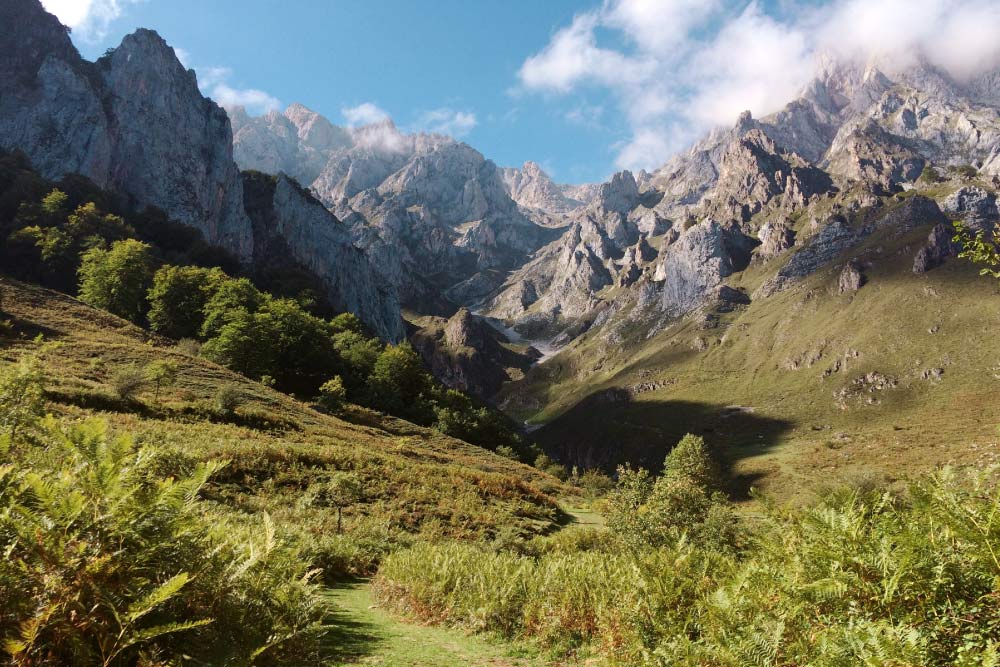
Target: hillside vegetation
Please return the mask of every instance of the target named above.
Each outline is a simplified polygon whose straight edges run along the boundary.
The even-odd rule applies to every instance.
[[[1,353],[8,364],[38,347],[32,340],[39,335],[59,345],[42,351],[47,409],[69,420],[99,415],[113,431],[131,434],[140,443],[152,443],[175,456],[186,465],[212,459],[230,462],[208,481],[205,493],[213,500],[241,513],[269,512],[284,530],[301,532],[325,558],[342,559],[323,564],[348,570],[369,567],[382,550],[415,534],[484,537],[512,528],[530,535],[549,531],[561,514],[550,495],[562,491],[561,483],[537,470],[434,431],[354,406],[346,406],[343,417],[321,414],[308,405],[177,348],[172,341],[151,334],[123,320],[46,289],[0,278],[4,312],[12,324]],[[154,385],[148,382],[132,399],[121,399],[110,387],[119,368],[143,368],[163,359],[177,366],[177,381],[154,395]],[[353,537],[348,540],[336,535],[335,514],[315,495],[335,471],[352,471],[361,483],[360,500],[344,510],[344,531]],[[222,389],[238,395],[238,407],[228,413],[218,402]]]
[[[953,258],[926,274],[913,273],[913,256],[929,235],[930,225],[919,225],[909,231],[885,226],[823,267],[784,290],[736,307],[714,303],[647,336],[648,326],[627,325],[584,336],[506,390],[507,409],[519,418],[545,425],[533,435],[563,462],[610,467],[627,460],[655,469],[674,442],[689,431],[705,436],[729,469],[729,490],[742,498],[752,486],[778,498],[807,500],[816,489],[835,480],[899,480],[945,463],[984,465],[995,462],[1000,407],[994,399],[1000,361],[991,342],[1000,317],[1000,287],[967,261]],[[728,280],[729,285],[751,296],[788,261],[793,252],[769,261],[757,260]],[[918,193],[914,191],[882,199],[878,208],[859,211],[855,219],[890,215]],[[851,260],[861,264],[866,281],[857,291],[840,291],[839,277]],[[959,186],[954,182],[922,186],[919,192],[942,198]],[[797,216],[800,238],[808,239],[812,231],[806,221],[823,213],[812,209]],[[619,337],[609,345],[609,330]]]

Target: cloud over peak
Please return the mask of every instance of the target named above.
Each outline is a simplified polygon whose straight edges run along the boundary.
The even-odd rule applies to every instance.
[[[818,4],[812,0],[787,0],[767,6],[756,0],[605,0],[601,6],[575,16],[570,23],[553,34],[548,44],[524,61],[518,73],[521,89],[557,95],[598,92],[610,95],[630,127],[630,138],[616,145],[618,168],[655,168],[711,127],[733,123],[740,112],[749,108],[757,117],[778,110],[789,101],[818,73],[820,54],[830,54],[841,60],[863,63],[876,59],[884,67],[904,67],[922,59],[962,80],[996,67],[1000,59],[1000,42],[995,36],[1000,20],[1000,0],[829,0]]]
[[[390,115],[385,111],[373,103],[369,102],[365,102],[353,107],[345,107],[341,109],[341,113],[349,127],[369,125],[381,122],[390,119]]]
[[[106,36],[110,23],[121,16],[128,5],[138,3],[144,0],[41,0],[45,9],[59,18],[62,23],[74,30],[74,34],[81,36],[86,42],[98,42]]]
[[[280,100],[264,91],[253,88],[238,88],[228,83],[233,74],[231,68],[214,66],[202,68],[198,71],[199,86],[204,94],[210,97],[223,107],[244,107],[250,114],[258,114],[280,109],[282,105]],[[186,62],[191,56],[181,48],[178,56],[182,63],[187,66]]]
[[[477,126],[478,122],[475,113],[443,107],[425,112],[418,116],[415,125],[418,130],[460,138],[466,135]]]

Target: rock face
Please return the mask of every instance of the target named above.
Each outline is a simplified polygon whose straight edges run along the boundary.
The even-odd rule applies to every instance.
[[[434,374],[450,387],[471,393],[488,400],[498,392],[504,383],[521,376],[539,356],[539,352],[530,347],[523,353],[516,352],[508,345],[509,339],[483,319],[472,314],[466,308],[461,308],[449,319],[433,317],[411,337],[414,346],[421,354]]]
[[[854,259],[846,264],[839,277],[838,285],[840,293],[853,293],[858,291],[867,281],[863,271],[863,265]]]
[[[922,63],[887,75],[874,63],[866,67],[830,62],[800,96],[778,113],[757,120],[745,112],[731,129],[718,129],[653,173],[640,175],[636,191],[622,190],[621,176],[602,186],[624,194],[623,204],[611,203],[606,192],[588,206],[565,215],[572,222],[560,239],[541,250],[484,301],[486,313],[510,320],[518,330],[529,331],[543,322],[558,340],[613,324],[647,322],[654,330],[665,321],[699,310],[731,273],[741,270],[751,254],[778,267],[753,295],[763,299],[830,264],[877,231],[888,228],[895,235],[948,222],[935,201],[919,196],[895,202],[891,197],[915,186],[929,165],[946,174],[946,182],[971,178],[950,173],[992,175],[1000,168],[1000,118],[995,75],[961,85]],[[994,194],[980,186],[967,184],[940,202],[948,214],[975,229],[990,229],[1000,218]],[[940,229],[916,258],[915,270],[936,265],[952,250]],[[847,272],[842,286],[848,293],[863,285],[863,272]]]
[[[154,32],[141,29],[123,39],[122,44],[94,63],[84,61],[73,46],[65,28],[35,0],[9,0],[0,5],[0,22],[17,30],[3,30],[0,39],[0,148],[23,150],[42,175],[54,179],[77,172],[121,196],[133,208],[157,206],[175,220],[200,230],[209,242],[229,250],[250,266],[279,261],[307,267],[323,281],[332,305],[356,313],[375,333],[397,342],[405,336],[396,295],[362,251],[353,245],[350,231],[286,177],[274,180],[267,196],[244,192],[244,182],[234,161],[230,122],[225,110],[200,94],[194,72],[183,68],[171,47]],[[346,142],[345,135],[302,107],[292,107],[282,119],[268,118],[295,136],[303,155],[262,156],[254,166],[277,170],[297,163],[310,164],[306,158]],[[254,221],[246,212],[253,201]]]
[[[954,232],[950,224],[942,222],[935,225],[929,235],[926,243],[918,252],[914,259],[913,268],[914,273],[924,273],[943,264],[946,258],[954,254],[954,247],[952,239]]]
[[[653,253],[635,221],[629,218],[629,214],[640,202],[638,187],[632,174],[626,171],[615,175],[609,182],[602,185],[595,200],[587,207],[570,216],[571,224],[559,239],[538,251],[531,261],[510,275],[505,283],[484,301],[484,312],[493,317],[516,320],[523,327],[537,331],[553,332],[561,326],[587,314],[596,306],[596,293],[615,283],[631,285],[653,257]]]
[[[0,79],[4,92],[0,105],[0,146],[23,150],[42,175],[57,179],[68,173],[80,173],[125,197],[133,206],[157,206],[179,221],[199,229],[209,242],[219,245],[249,260],[253,247],[249,222],[243,209],[240,177],[233,161],[228,120],[223,110],[199,93],[194,73],[183,69],[173,50],[155,33],[142,29],[125,38],[120,47],[94,64],[83,60],[72,45],[64,28],[34,0],[9,0],[0,10],[4,25],[19,27],[0,36]]]
[[[396,292],[375,269],[364,252],[353,245],[349,230],[306,190],[283,174],[276,177],[247,173],[244,177],[245,204],[252,220],[255,242],[254,255],[269,259],[257,266],[260,270],[272,268],[275,262],[294,260],[322,280],[329,300],[337,310],[364,314],[363,321],[380,338],[396,343],[404,339],[405,331]]]
[[[398,291],[404,304],[426,313],[449,310],[441,296],[447,292],[454,302],[465,303],[495,286],[494,274],[523,264],[528,255],[551,238],[551,233],[527,218],[509,196],[500,170],[468,145],[440,135],[401,133],[390,120],[350,130],[339,128],[301,105],[294,105],[281,114],[277,112],[251,119],[240,109],[230,110],[236,129],[234,140],[236,161],[243,167],[268,171],[283,170],[311,189],[327,208],[347,224],[356,243],[366,250]]]
[[[758,255],[766,260],[776,257],[794,245],[795,233],[784,220],[776,222],[768,222],[761,226],[758,236],[761,244],[758,250]]]
[[[990,232],[1000,217],[1000,211],[997,204],[997,197],[995,193],[989,192],[979,187],[962,187],[942,201],[942,210],[948,215],[962,220],[965,225],[973,232]]]
[[[139,30],[127,36],[109,58],[98,63],[104,73],[112,150],[109,184],[112,189],[128,196],[135,205],[151,204],[160,207],[180,222],[200,229],[209,241],[230,249],[245,260],[250,258],[252,239],[244,210],[238,169],[233,161],[228,118],[221,108],[200,94],[194,73],[183,69],[172,48],[153,31]]]
[[[676,316],[689,312],[705,301],[712,291],[719,286],[722,280],[737,270],[745,267],[752,245],[752,240],[743,235],[739,228],[733,225],[723,225],[713,220],[706,220],[685,234],[665,251],[653,277],[660,285],[660,306],[665,313]]]
[[[532,212],[550,216],[557,219],[575,209],[590,203],[597,194],[599,187],[557,185],[536,162],[527,161],[521,168],[501,168],[501,175],[506,189],[511,198],[530,215]]]

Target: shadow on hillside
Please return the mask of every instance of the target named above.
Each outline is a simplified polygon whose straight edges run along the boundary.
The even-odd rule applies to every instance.
[[[3,337],[3,343],[8,344],[23,342],[29,342],[40,336],[45,340],[55,340],[61,338],[63,333],[32,321],[21,319],[15,316],[7,315],[2,318],[9,324],[10,331],[7,335]]]
[[[599,467],[612,472],[617,465],[627,463],[659,472],[665,457],[676,443],[687,433],[703,436],[714,451],[726,477],[728,490],[734,499],[745,499],[760,475],[733,474],[733,467],[740,459],[768,452],[792,425],[789,421],[759,415],[745,408],[687,401],[653,400],[634,401],[623,390],[608,390],[592,394],[533,434],[546,451],[567,465],[576,465],[582,468]]]
[[[205,422],[220,424],[229,424],[262,432],[279,433],[302,430],[301,425],[296,421],[252,408],[244,408],[234,412],[223,412],[203,401],[179,407],[159,405],[134,398],[123,399],[104,392],[69,389],[54,388],[45,390],[46,399],[56,403],[72,405],[91,411],[134,414],[146,419],[154,419],[192,423]]]

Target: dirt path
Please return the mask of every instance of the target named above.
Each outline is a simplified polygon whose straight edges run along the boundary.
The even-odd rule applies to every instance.
[[[334,628],[328,637],[332,660],[325,663],[325,667],[335,667],[343,665],[369,665],[383,667],[541,667],[550,663],[532,656],[517,654],[517,647],[510,644],[493,643],[482,637],[443,627],[410,624],[374,606],[368,581],[358,580],[329,590],[329,599],[337,606],[332,621]]]

